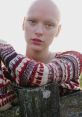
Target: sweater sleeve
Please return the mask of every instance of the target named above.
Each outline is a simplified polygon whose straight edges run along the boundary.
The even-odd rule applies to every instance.
[[[12,88],[11,87],[11,82],[7,79],[6,78],[5,76],[4,78],[3,68],[1,66],[1,60],[0,62],[0,111],[6,110],[7,109],[11,107],[11,103],[16,99],[16,95]]]
[[[82,69],[82,54],[78,52],[74,51],[67,51],[60,54],[57,54],[55,59],[50,63],[53,67],[55,74],[56,77],[54,78],[57,83],[61,85],[59,86],[61,86],[68,89],[72,90],[77,89],[79,89],[79,77],[81,73]]]
[[[52,81],[53,77],[52,78],[52,73],[50,73],[52,68],[40,62],[37,62],[26,57],[20,54],[16,53],[13,47],[7,44],[1,44],[0,53],[0,55],[1,59],[7,68],[9,72],[13,79],[12,80],[16,81],[17,84],[21,86],[28,86],[26,85],[35,86],[40,86]]]
[[[79,87],[79,76],[81,72],[82,64],[82,56],[79,52],[71,51],[66,52],[56,55],[56,57],[50,62],[52,63],[46,64],[39,62],[37,62],[26,57],[20,54],[17,54],[13,48],[14,47],[8,46],[7,45],[6,49],[4,48],[2,49],[1,54],[1,58],[4,63],[8,69],[10,73],[13,77],[17,84],[19,84],[21,86],[25,86],[29,85],[34,86],[40,86],[53,81],[58,83],[60,85],[66,88],[71,89],[78,89]]]

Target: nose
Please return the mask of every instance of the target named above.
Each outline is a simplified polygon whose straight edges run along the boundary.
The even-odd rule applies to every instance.
[[[42,36],[44,31],[43,26],[43,25],[39,23],[40,24],[36,24],[38,25],[36,26],[34,31],[37,36]]]

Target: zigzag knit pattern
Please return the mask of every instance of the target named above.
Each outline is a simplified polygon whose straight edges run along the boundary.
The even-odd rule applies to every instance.
[[[39,62],[33,61],[35,60],[30,60],[30,59],[22,55],[16,53],[12,46],[8,45],[4,47],[4,44],[1,50],[1,55],[0,55],[2,60],[5,64],[13,78],[16,82],[18,84],[21,86],[28,86],[26,85],[35,86],[40,86],[53,81],[58,83],[59,85],[63,86],[63,87],[71,90],[75,90],[79,88],[79,78],[82,68],[82,54],[78,53],[80,52],[70,51],[61,53],[56,55],[52,61],[51,62],[51,63],[46,64]]]
[[[6,79],[3,74],[3,71],[0,64],[0,107],[2,107],[11,102],[16,98],[15,92],[12,90],[11,90],[10,86],[11,88],[11,84],[10,80]]]

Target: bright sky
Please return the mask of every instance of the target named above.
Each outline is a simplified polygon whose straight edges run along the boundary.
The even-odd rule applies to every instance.
[[[81,42],[82,36],[82,12],[81,14],[82,8],[82,0],[52,0],[55,1],[57,3],[60,9],[62,17],[62,23],[61,21],[62,27],[60,34],[56,40],[55,38],[55,42],[52,45],[50,49],[53,51],[60,51],[73,50],[77,50],[81,52],[82,52],[82,46]],[[20,53],[25,54],[25,47],[26,47],[23,33],[22,28],[22,26],[23,18],[26,13],[26,12],[30,5],[34,0],[0,0],[0,38],[3,39],[14,46],[15,50]]]

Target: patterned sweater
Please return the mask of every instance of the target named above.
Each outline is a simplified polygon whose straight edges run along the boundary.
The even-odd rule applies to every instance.
[[[79,88],[79,78],[82,68],[82,54],[78,53],[80,52],[73,51],[69,51],[58,54],[58,52],[52,61],[50,63],[46,64],[29,59],[29,58],[17,53],[11,45],[6,44],[2,44],[0,50],[0,55],[1,59],[5,65],[8,70],[8,72],[10,75],[11,76],[9,81],[7,78],[4,78],[4,74],[7,72],[2,72],[2,69],[0,68],[0,87],[0,106],[2,106],[9,102],[9,101],[13,100],[15,96],[14,97],[14,93],[12,90],[12,95],[10,92],[9,97],[12,97],[8,99],[8,94],[7,89],[5,93],[3,93],[3,90],[8,88],[10,84],[11,83],[10,80],[13,82],[14,82],[20,86],[26,87],[27,86],[39,86],[52,82],[57,82],[59,85],[60,86],[71,91],[72,90],[78,90]],[[6,83],[9,82],[10,82],[10,83]],[[5,83],[2,83],[3,82]],[[3,84],[5,85],[2,85]],[[5,100],[7,101],[4,101]]]

